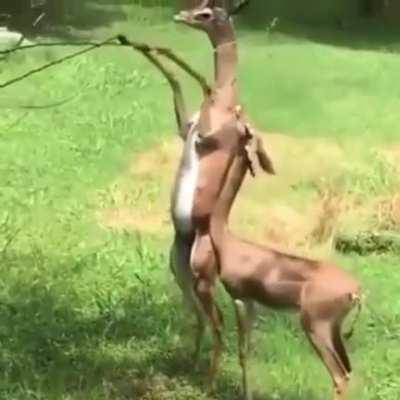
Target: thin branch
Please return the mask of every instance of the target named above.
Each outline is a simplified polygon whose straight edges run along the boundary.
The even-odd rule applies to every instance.
[[[21,46],[25,39],[25,37],[22,33],[18,41],[15,45],[14,47],[17,48]]]
[[[69,97],[65,99],[52,103],[48,104],[36,105],[25,105],[17,106],[17,108],[27,110],[41,110],[58,107],[66,104],[78,97],[78,93],[74,95]]]
[[[139,51],[145,58],[157,68],[159,69],[170,85],[173,93],[175,115],[180,134],[184,139],[185,135],[184,130],[188,125],[188,117],[186,109],[186,104],[184,100],[180,84],[179,83],[172,72],[167,69],[158,59],[152,51],[147,48],[146,49],[133,47],[133,50]]]
[[[2,84],[0,84],[0,88],[4,88],[20,81],[35,74],[43,71],[49,68],[62,63],[63,62],[71,59],[96,49],[103,46],[111,41],[117,38],[114,36],[102,42],[94,43],[89,47],[61,58],[53,61],[31,70],[24,74],[5,82]],[[26,46],[21,46],[15,49],[10,49],[11,52],[16,51],[22,48],[26,48]]]
[[[195,70],[187,63],[180,57],[174,53],[171,49],[162,47],[153,47],[148,45],[144,43],[133,42],[128,40],[126,36],[120,34],[117,37],[117,39],[122,46],[129,46],[134,48],[144,54],[153,52],[164,56],[169,59],[180,67],[199,83],[203,90],[206,96],[211,93],[211,87],[203,76]]]
[[[16,52],[41,47],[45,47],[90,46],[90,50],[97,47],[104,46],[123,46],[132,47],[144,54],[147,53],[154,52],[164,56],[176,64],[186,72],[199,83],[206,95],[211,94],[211,88],[207,81],[204,77],[170,49],[165,47],[151,46],[147,44],[128,40],[126,36],[121,34],[102,42],[85,41],[81,42],[47,42],[23,45],[18,47],[4,50],[0,50],[0,54],[7,55]],[[34,73],[38,72],[51,66],[65,61],[65,57],[56,62],[50,63]],[[73,55],[73,57],[82,54],[78,52]],[[25,78],[27,76],[22,76],[20,80]],[[116,39],[119,43],[112,42]],[[0,86],[1,89],[4,86]]]
[[[53,108],[63,105],[73,100],[78,97],[79,93],[69,97],[65,99],[57,101],[53,103],[43,104],[38,105],[32,104],[10,104],[10,100],[4,105],[3,105],[0,100],[0,110],[3,109],[34,110],[39,110]]]
[[[28,44],[17,47],[13,47],[8,49],[0,50],[0,54],[4,54],[5,55],[17,52],[36,48],[45,47],[70,47],[68,46],[75,47],[73,46],[79,47],[86,46],[84,47],[91,46],[99,46],[100,44],[103,46],[117,46],[119,44],[110,42],[111,43],[103,42],[86,41],[74,42],[65,42],[44,42]],[[117,39],[114,36],[111,40]]]
[[[21,46],[25,39],[25,37],[22,33],[21,35],[17,42],[12,48],[12,50],[14,50]],[[10,53],[6,53],[4,56],[0,57],[0,61],[3,61],[7,59],[10,55]]]

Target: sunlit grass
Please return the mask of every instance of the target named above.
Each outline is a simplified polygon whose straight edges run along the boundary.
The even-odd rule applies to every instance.
[[[3,272],[0,287],[0,397],[6,399],[105,399],[182,400],[206,398],[202,379],[205,375],[206,350],[200,374],[193,373],[189,353],[192,336],[167,264],[171,229],[167,217],[169,186],[178,157],[179,145],[169,145],[175,130],[169,88],[155,70],[130,50],[104,48],[0,92],[0,264]],[[240,31],[240,81],[245,107],[260,129],[287,134],[271,140],[270,152],[281,174],[249,188],[238,212],[250,211],[242,219],[235,219],[235,228],[262,238],[263,210],[282,203],[303,213],[323,178],[345,195],[356,195],[368,200],[393,194],[396,181],[361,144],[385,149],[398,138],[399,87],[396,83],[400,62],[400,56],[374,51],[359,51],[259,32]],[[398,256],[360,257],[331,255],[360,278],[369,295],[370,306],[364,312],[349,346],[355,369],[354,398],[396,400],[400,389],[398,348],[400,319]],[[302,335],[295,318],[267,312],[255,331],[257,346],[251,361],[251,379],[260,399],[316,399],[328,396],[329,378]],[[172,46],[211,78],[211,50],[201,34],[171,25],[135,25],[128,22],[118,22],[92,32],[95,37],[107,37],[112,32],[123,32],[134,39]],[[225,312],[227,350],[217,398],[240,399],[234,321],[228,298],[220,293]],[[1,82],[68,50],[56,49],[16,55],[0,65]],[[138,221],[110,230],[101,212],[126,208]],[[65,105],[41,110],[19,110],[17,105],[43,105],[69,98]],[[184,78],[192,109],[198,108],[199,94],[195,85]],[[158,157],[147,158],[143,168],[143,153],[148,150]],[[165,142],[165,150],[154,146]]]

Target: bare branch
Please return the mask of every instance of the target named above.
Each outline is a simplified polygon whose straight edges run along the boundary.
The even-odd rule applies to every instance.
[[[17,48],[21,46],[25,39],[25,37],[22,33],[21,36],[18,41],[15,45],[14,47]]]
[[[69,97],[65,99],[57,101],[53,103],[36,105],[34,104],[17,104],[11,105],[9,99],[5,105],[4,105],[0,103],[0,109],[12,109],[33,110],[39,110],[53,108],[63,105],[71,101],[79,95],[77,94],[74,95]]]
[[[13,49],[15,49],[21,46],[25,39],[25,37],[22,33],[21,35],[17,42],[12,48]],[[11,53],[6,53],[4,56],[0,57],[0,61],[5,61],[10,54]]]
[[[118,35],[117,38],[121,45],[125,46],[129,46],[134,48],[144,54],[154,52],[164,56],[172,61],[180,67],[199,83],[202,88],[205,95],[209,95],[211,92],[211,88],[204,77],[196,71],[187,63],[181,58],[175,54],[172,50],[168,48],[158,47],[153,47],[143,43],[134,42],[130,41],[123,35]]]
[[[186,134],[186,129],[188,125],[188,116],[184,99],[180,84],[172,72],[170,71],[162,64],[151,50],[150,47],[143,46],[138,48],[132,47],[132,49],[138,51],[151,63],[160,71],[167,80],[170,86],[173,93],[174,104],[174,108],[176,119],[177,124],[179,128],[179,133],[182,138],[185,138]],[[127,41],[124,45],[129,45]]]
[[[0,50],[0,54],[6,55],[20,51],[26,50],[43,47],[64,47],[71,46],[71,47],[75,46],[79,47],[83,46],[87,47],[88,46],[97,46],[101,44],[96,42],[91,41],[73,42],[67,41],[69,42],[43,42],[30,44],[22,45],[18,47],[14,47],[4,50]],[[104,43],[102,45],[106,45],[109,43]],[[110,44],[115,46],[117,43],[111,44]],[[115,37],[111,38],[115,40]]]
[[[0,88],[4,88],[20,81],[35,74],[43,71],[49,68],[62,63],[63,62],[71,59],[83,54],[94,50],[105,45],[106,44],[117,38],[114,36],[102,42],[96,43],[91,44],[90,47],[84,49],[66,56],[43,65],[37,68],[31,70],[24,74],[5,82],[2,84],[0,84]],[[22,48],[26,48],[28,46],[21,46],[14,49],[10,49],[11,52],[19,50]]]
[[[102,46],[125,46],[132,47],[144,54],[147,53],[154,52],[164,56],[176,64],[186,72],[199,83],[206,95],[209,95],[211,91],[211,87],[203,76],[195,70],[179,56],[174,53],[171,49],[162,47],[148,45],[148,44],[130,41],[125,35],[118,35],[103,42],[84,41],[82,42],[47,42],[23,45],[18,47],[14,47],[10,49],[0,50],[0,54],[7,55],[17,52],[40,47],[47,47],[90,46],[90,49],[86,49],[84,52],[92,50],[94,48]],[[39,72],[52,66],[60,63],[68,59],[82,54],[82,52],[77,52],[72,55],[45,65],[33,73]],[[119,43],[112,42],[117,39]],[[26,76],[21,77],[23,80]],[[4,86],[0,86],[1,89]]]
[[[26,110],[41,110],[58,107],[66,104],[78,97],[78,94],[74,95],[67,98],[53,103],[38,105],[23,105],[17,107]]]

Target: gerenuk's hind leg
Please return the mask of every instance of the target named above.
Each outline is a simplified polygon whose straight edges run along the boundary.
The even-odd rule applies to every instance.
[[[193,275],[190,266],[190,257],[193,240],[189,240],[187,239],[176,236],[170,250],[170,267],[175,277],[175,279],[182,292],[184,302],[195,315],[196,321],[195,331],[196,329],[194,348],[194,353],[195,369],[197,366],[199,361],[201,348],[205,330],[205,315],[193,289],[194,285]]]
[[[238,331],[238,343],[239,361],[242,373],[242,387],[245,400],[252,400],[252,394],[248,379],[247,361],[250,349],[250,340],[251,330],[255,316],[254,304],[251,302],[246,302],[236,299],[234,302]]]
[[[214,294],[216,274],[215,259],[214,252],[209,235],[196,236],[191,255],[191,267],[193,271],[195,283],[194,288],[195,293],[201,304],[204,312],[211,326],[213,338],[213,347],[209,371],[209,387],[211,393],[215,388],[215,382],[219,369],[220,361],[222,354],[223,342],[222,338],[223,320],[221,311],[215,301]]]
[[[322,320],[314,317],[303,311],[301,318],[302,325],[307,336],[319,356],[326,367],[332,379],[334,387],[334,400],[344,400],[347,391],[348,379],[348,372],[338,351],[338,349],[335,345],[335,330],[333,327],[332,323],[337,321]]]

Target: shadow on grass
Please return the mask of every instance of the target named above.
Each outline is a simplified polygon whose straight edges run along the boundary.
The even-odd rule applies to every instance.
[[[276,16],[279,20],[270,37],[274,41],[280,41],[279,36],[284,36],[286,41],[305,40],[313,42],[359,50],[373,50],[383,52],[396,53],[400,52],[400,31],[399,27],[377,19],[366,19],[356,18],[352,21],[345,22],[332,15],[331,21],[318,24],[300,24],[279,15],[269,15],[272,11],[260,4],[252,8],[238,19],[238,26],[250,31],[260,32],[264,31],[267,37],[268,26]],[[40,28],[40,33],[51,36],[73,40],[87,36],[92,37],[94,29],[110,27],[114,23],[120,21],[128,21],[131,26],[144,24],[148,26],[154,22],[171,21],[170,17],[183,1],[149,0],[136,0],[132,1],[124,0],[53,0],[48,2],[46,11],[47,16]],[[32,24],[38,15],[32,15],[25,16],[15,16],[16,28],[33,38],[36,32],[31,32]]]
[[[14,268],[32,268],[36,273],[29,272],[11,280],[2,288],[0,300],[0,369],[0,385],[3,393],[21,399],[34,394],[39,398],[87,398],[142,399],[182,399],[203,398],[205,390],[203,379],[206,375],[206,348],[200,372],[193,371],[191,355],[185,344],[174,341],[178,329],[188,322],[182,320],[181,310],[169,300],[161,301],[159,287],[138,288],[136,292],[108,306],[104,306],[108,300],[108,293],[82,296],[74,285],[82,272],[81,268],[74,272],[74,260],[59,262],[55,259],[41,254],[28,256],[12,255],[2,264],[5,277],[17,274]],[[241,398],[238,384],[222,376],[219,380],[218,399],[235,400]],[[283,387],[280,399],[299,400],[297,395],[285,392]],[[273,400],[267,395],[256,395],[255,400]],[[54,268],[40,267],[55,263]],[[308,394],[304,399],[313,400]],[[104,304],[100,308],[94,304]],[[20,392],[15,394],[16,386]]]
[[[252,6],[237,20],[238,26],[251,31],[266,31],[268,26],[275,17],[280,19],[273,31],[298,39],[308,40],[313,42],[361,50],[373,50],[396,53],[400,51],[400,30],[397,26],[378,19],[368,19],[356,18],[347,22],[341,20],[333,15],[330,22],[315,24],[298,23],[279,15],[270,15],[271,11],[266,6],[258,5]],[[159,23],[163,20],[167,21],[174,11],[182,7],[183,1],[149,0],[53,0],[48,2],[46,11],[47,17],[42,27],[42,33],[47,35],[72,39],[82,37],[82,31],[90,33],[92,29],[109,27],[113,22],[129,20],[132,25],[139,24],[144,21],[151,22],[153,16]],[[28,16],[14,17],[18,23],[16,28],[28,33],[32,23],[37,15]],[[159,18],[162,13],[163,18]]]
[[[371,50],[392,53],[396,53],[400,52],[400,31],[398,27],[385,26],[383,23],[371,22],[367,23],[360,23],[341,28],[336,26],[328,27],[316,27],[303,25],[299,25],[287,23],[278,24],[276,32],[296,38],[310,41],[321,44],[347,48],[355,50]]]
[[[184,379],[203,393],[207,387],[205,380],[207,373],[207,365],[204,360],[200,368],[196,373],[192,368],[193,362],[183,348],[179,350],[167,355],[161,353],[155,354],[146,360],[146,367],[157,370],[157,373],[172,379]],[[230,400],[242,400],[243,398],[240,385],[240,381],[234,382],[228,377],[219,376],[215,397],[219,399]],[[290,391],[286,391],[284,387],[279,392],[272,395],[268,395],[268,388],[266,388],[265,393],[261,393],[253,392],[253,400],[273,400],[277,398],[284,400],[316,400],[316,397],[311,393],[305,393],[301,396]]]
[[[75,0],[67,1],[49,1],[42,8],[32,9],[28,7],[22,9],[16,8],[15,10],[11,9],[11,18],[9,22],[9,28],[20,31],[26,35],[33,36],[38,32],[48,34],[52,34],[60,36],[73,36],[69,34],[70,28],[77,29],[91,29],[101,27],[109,26],[112,22],[125,19],[125,14],[121,8],[102,3],[102,2],[91,0],[85,0],[79,1]],[[43,12],[45,16],[37,26],[33,27],[33,23]]]
[[[174,5],[162,1],[154,0],[145,1],[141,0],[135,0],[131,1],[125,0],[54,0],[48,2],[47,6],[43,9],[46,13],[46,19],[40,28],[41,33],[51,36],[68,38],[72,39],[81,37],[83,32],[92,33],[92,30],[99,28],[105,29],[115,22],[130,20],[133,25],[144,21],[151,22],[152,17],[159,17],[161,10],[169,14]],[[29,34],[32,18],[29,17],[22,20],[24,24],[16,27]],[[22,19],[15,18],[17,21]]]
[[[298,23],[287,20],[279,20],[273,29],[269,32],[269,26],[275,16],[266,17],[264,22],[253,23],[252,19],[245,16],[240,19],[238,26],[244,30],[265,33],[266,46],[268,42],[277,43],[292,43],[296,41],[307,41],[319,44],[346,48],[354,50],[370,50],[389,53],[396,53],[400,52],[400,28],[397,26],[387,25],[383,22],[377,21],[356,21],[347,25],[343,26],[334,23],[325,25]]]

